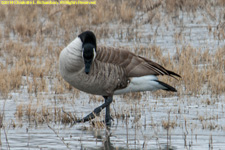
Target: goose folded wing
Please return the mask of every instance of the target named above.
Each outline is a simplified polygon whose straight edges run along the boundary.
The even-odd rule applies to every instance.
[[[99,47],[97,51],[96,59],[104,63],[109,63],[122,67],[126,72],[128,77],[138,77],[148,75],[157,75],[155,76],[162,75],[166,75],[174,77],[174,76],[179,77],[181,77],[179,75],[171,71],[165,69],[165,68],[158,64],[146,58],[139,56],[138,56],[131,52],[127,50],[121,49],[117,49],[110,47]]]

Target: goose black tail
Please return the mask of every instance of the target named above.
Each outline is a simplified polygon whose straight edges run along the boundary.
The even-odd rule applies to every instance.
[[[179,74],[172,72],[174,71],[167,70],[167,71],[171,77],[176,78],[174,79],[178,79],[176,77],[182,78],[181,77]]]
[[[163,90],[174,92],[177,92],[177,90],[173,87],[163,82],[156,80],[156,82],[157,82],[164,87]]]

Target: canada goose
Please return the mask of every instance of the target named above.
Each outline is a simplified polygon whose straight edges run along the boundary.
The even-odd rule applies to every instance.
[[[93,32],[89,31],[86,31],[82,33],[73,41],[66,47],[61,51],[59,61],[60,68],[60,72],[63,78],[70,84],[74,87],[82,91],[92,94],[98,95],[102,95],[105,99],[105,103],[98,107],[94,109],[95,110],[82,119],[81,119],[76,122],[83,122],[88,121],[92,119],[97,115],[106,107],[106,112],[105,119],[106,125],[111,125],[111,119],[109,106],[113,99],[113,95],[121,94],[130,92],[149,91],[153,91],[161,89],[169,91],[176,92],[175,88],[169,85],[158,80],[157,75],[166,75],[174,77],[179,77],[181,76],[171,71],[167,70],[159,64],[155,63],[148,59],[137,55],[127,50],[119,49],[108,47],[97,47],[96,38]]]

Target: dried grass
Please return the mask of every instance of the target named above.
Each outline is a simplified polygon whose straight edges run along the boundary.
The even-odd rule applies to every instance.
[[[202,7],[208,5],[207,0],[166,0],[165,2],[167,11],[170,13],[175,11],[180,10],[190,12],[196,12],[198,8],[199,9],[202,9]]]
[[[127,23],[131,23],[133,18],[134,18],[135,14],[135,7],[128,5],[130,4],[126,1],[123,1],[120,7],[120,14],[122,21]]]
[[[1,96],[7,97],[10,92],[19,90],[21,88],[26,87],[29,94],[34,94],[37,98],[40,93],[53,93],[62,96],[57,98],[61,100],[66,99],[61,94],[68,93],[73,93],[75,97],[80,97],[80,92],[72,87],[61,78],[58,71],[58,60],[60,52],[69,42],[77,36],[77,33],[89,29],[94,31],[98,39],[103,39],[106,37],[115,37],[116,34],[123,43],[126,40],[131,41],[140,37],[134,30],[138,28],[140,24],[135,24],[134,18],[137,12],[141,12],[148,13],[147,21],[143,20],[142,24],[153,23],[157,23],[161,24],[164,18],[182,11],[193,14],[199,9],[204,10],[209,17],[213,19],[215,15],[211,6],[224,5],[224,0],[219,0],[215,2],[187,0],[147,1],[148,0],[138,1],[115,1],[108,3],[108,1],[100,0],[96,6],[69,6],[61,5],[53,8],[48,6],[41,5],[37,7],[24,6],[18,7],[11,5],[0,6],[0,19],[4,25],[4,29],[0,29],[0,39],[2,43],[0,51],[0,70],[0,88]],[[174,86],[178,89],[178,96],[185,95],[199,95],[205,93],[217,96],[225,92],[225,77],[224,73],[225,67],[225,46],[214,50],[214,55],[207,50],[196,49],[190,45],[177,49],[176,55],[172,57],[170,55],[164,56],[160,47],[154,44],[148,47],[137,47],[135,52],[140,55],[147,57],[155,61],[169,69],[181,75],[182,79],[178,81],[171,78],[164,77],[160,77],[161,80]],[[53,120],[65,123],[71,122],[71,118],[61,112],[61,109],[56,107],[48,107],[43,104],[34,104],[32,101],[27,104],[19,103],[17,106],[17,114],[18,118],[26,117],[35,122],[43,122],[43,116],[49,121]],[[208,26],[209,33],[214,35],[216,39],[221,40],[225,39],[225,25],[221,22],[215,29],[212,25]],[[143,99],[143,93],[124,94],[123,99]],[[158,91],[153,94],[156,96],[172,96],[176,93]],[[186,39],[179,33],[174,33],[174,40],[178,43]],[[118,22],[118,28],[110,27],[109,23]],[[94,101],[101,102],[103,98],[91,97]],[[124,113],[117,113],[118,117],[126,118]],[[164,8],[166,12],[166,16],[162,16],[160,12]],[[151,40],[157,35],[157,31],[148,39]],[[166,122],[162,122],[163,126],[167,127]],[[203,120],[201,116],[198,120]],[[142,18],[141,14],[138,19]],[[208,105],[212,104],[208,102]]]

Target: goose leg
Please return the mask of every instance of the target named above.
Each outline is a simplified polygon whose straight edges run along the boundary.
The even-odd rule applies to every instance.
[[[95,118],[96,115],[100,115],[99,114],[102,110],[103,109],[106,107],[108,107],[105,109],[109,111],[106,111],[106,118],[107,118],[106,122],[110,122],[109,121],[107,121],[111,119],[109,110],[109,106],[113,99],[112,97],[104,97],[105,99],[105,103],[98,107],[94,109],[95,110],[82,119],[79,119],[75,122],[79,123],[80,122],[85,122]]]
[[[105,104],[108,100],[108,99],[112,99],[111,100],[111,101],[107,107],[106,105],[106,111],[105,118],[105,122],[107,126],[111,126],[111,122],[112,118],[110,114],[110,105],[112,101],[113,98],[111,97],[102,96],[105,98]],[[110,100],[109,100],[109,101],[110,101]]]

